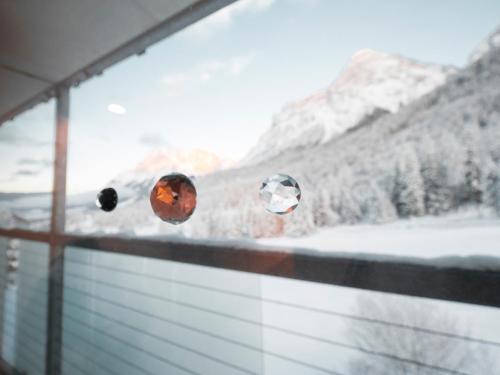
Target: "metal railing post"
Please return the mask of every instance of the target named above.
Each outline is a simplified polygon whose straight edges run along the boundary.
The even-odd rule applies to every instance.
[[[56,130],[54,162],[54,169],[50,239],[49,279],[47,324],[46,369],[46,375],[60,375],[61,369],[63,295],[64,257],[64,244],[58,242],[58,235],[64,233],[65,219],[66,181],[69,114],[69,87],[58,87],[56,98]]]

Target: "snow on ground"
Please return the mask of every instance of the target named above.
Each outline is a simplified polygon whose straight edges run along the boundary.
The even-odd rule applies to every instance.
[[[430,258],[448,256],[500,256],[500,218],[491,216],[487,213],[468,210],[441,217],[425,217],[403,220],[387,224],[377,225],[364,225],[342,226],[320,229],[311,235],[297,238],[284,237],[280,238],[269,238],[257,240],[260,244],[278,246],[290,246],[296,248],[306,248],[324,251],[392,255],[425,258]]]

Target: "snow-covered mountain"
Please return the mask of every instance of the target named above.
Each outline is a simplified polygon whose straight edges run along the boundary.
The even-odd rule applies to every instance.
[[[141,162],[137,166],[134,170],[142,172],[175,171],[183,171],[185,174],[201,176],[228,167],[232,162],[221,158],[217,155],[209,151],[200,149],[184,150],[166,149],[162,149],[154,152],[149,155]]]
[[[111,180],[106,186],[111,186],[120,191],[120,198],[131,199],[134,197],[141,197],[145,194],[149,194],[152,187],[158,178],[170,172],[181,172],[186,175],[198,177],[227,168],[232,165],[232,161],[224,159],[209,151],[200,149],[183,150],[171,149],[159,149],[146,156],[136,167],[128,171],[123,172]]]
[[[150,232],[154,233],[157,229],[157,223],[149,205],[149,195],[156,181],[163,175],[173,172],[180,172],[196,179],[207,174],[214,173],[227,168],[234,163],[230,160],[224,159],[209,151],[200,149],[182,150],[172,148],[155,150],[133,168],[118,175],[107,183],[105,187],[113,187],[119,194],[119,209],[109,213],[100,212],[93,204],[97,191],[91,194],[92,198],[86,200],[93,203],[89,206],[82,203],[78,205],[74,204],[69,207],[66,226],[69,231],[119,233],[139,231],[143,226]],[[68,202],[75,202],[70,196]]]
[[[101,187],[114,187],[119,193],[120,206],[128,206],[148,198],[151,190],[158,178],[170,172],[181,172],[195,178],[227,168],[234,163],[230,160],[224,159],[209,151],[200,149],[183,150],[171,149],[160,149],[152,152],[133,168],[118,175]],[[51,193],[0,193],[0,226],[7,227],[19,227],[44,230],[48,229],[51,207]],[[70,229],[80,228],[87,223],[93,228],[94,221],[101,216],[94,203],[99,187],[97,190],[68,196],[66,205],[68,213],[68,225]],[[86,216],[88,220],[80,222],[81,216]]]
[[[306,98],[286,105],[273,119],[271,127],[261,137],[257,144],[242,161],[241,164],[254,164],[280,154],[283,150],[299,147],[306,147],[323,143],[370,118],[386,113],[394,113],[401,107],[429,92],[446,81],[447,77],[454,72],[454,68],[431,64],[425,64],[398,56],[368,49],[363,49],[353,55],[340,76],[330,86]]]

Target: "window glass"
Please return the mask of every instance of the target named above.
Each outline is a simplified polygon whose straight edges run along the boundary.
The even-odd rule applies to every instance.
[[[243,239],[267,245],[421,257],[482,254],[495,256],[500,234],[500,121],[497,34],[499,2],[484,1],[482,6],[446,1],[431,5],[420,1],[400,2],[297,1],[261,1],[241,0],[148,49],[145,55],[128,59],[72,91],[67,227],[71,232],[164,238]],[[197,189],[197,206],[192,217],[181,225],[166,224],[153,214],[149,196],[157,178],[177,171],[191,178]],[[263,180],[280,172],[295,178],[301,190],[301,200],[294,211],[283,216],[267,212],[258,194]],[[100,211],[94,203],[97,192],[111,186],[118,192],[118,206],[111,212]],[[298,196],[292,194],[280,210],[292,209]],[[281,192],[272,189],[264,194],[264,199],[278,198]]]
[[[54,136],[54,100],[47,103],[41,104],[17,117],[13,120],[5,123],[0,127],[0,160],[1,165],[0,188],[0,227],[7,228],[27,228],[35,230],[48,230],[50,221],[51,199],[53,172]]]
[[[414,373],[435,374],[461,372],[469,374],[494,374],[500,360],[498,318],[500,309],[481,306],[411,297],[265,276],[262,280],[262,318],[264,322],[264,348],[266,352],[282,354],[302,362],[292,364],[270,355],[266,357],[264,373],[316,374],[332,372],[342,374],[391,374]]]
[[[1,307],[0,311],[1,323],[0,327],[1,335],[1,356],[8,364],[23,373],[35,374],[40,375],[45,373],[45,366],[47,335],[48,274],[49,270],[49,244],[23,240],[0,237],[0,279],[2,287],[0,293]]]
[[[63,322],[63,374],[72,374],[80,368],[89,369],[93,373],[104,373],[183,374],[233,374],[238,373],[261,374],[263,370],[263,338],[261,322],[260,288],[259,276],[246,273],[131,256],[113,254],[68,246],[65,258]]]

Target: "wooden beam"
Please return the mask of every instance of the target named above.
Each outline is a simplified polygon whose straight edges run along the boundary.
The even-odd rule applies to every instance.
[[[66,194],[67,152],[69,119],[69,87],[63,86],[57,90],[55,148],[52,205],[51,228],[49,240],[50,244],[48,303],[46,369],[46,375],[60,375],[61,371],[62,337],[62,314],[64,262],[64,244],[58,241],[58,237],[64,233],[65,224]]]
[[[130,255],[246,272],[375,291],[488,306],[500,307],[500,269],[480,270],[463,268],[459,266],[436,264],[430,259],[421,262],[417,259],[411,258],[385,256],[381,258],[370,258],[359,255],[320,252],[309,250],[257,247],[252,244],[191,241],[187,242],[152,240],[112,237],[101,237],[65,234],[57,236],[56,242],[63,245],[110,253]],[[49,234],[17,230],[0,230],[0,236],[44,241],[49,238]],[[460,257],[462,263],[466,261],[467,257]],[[470,256],[471,261],[476,257]]]

